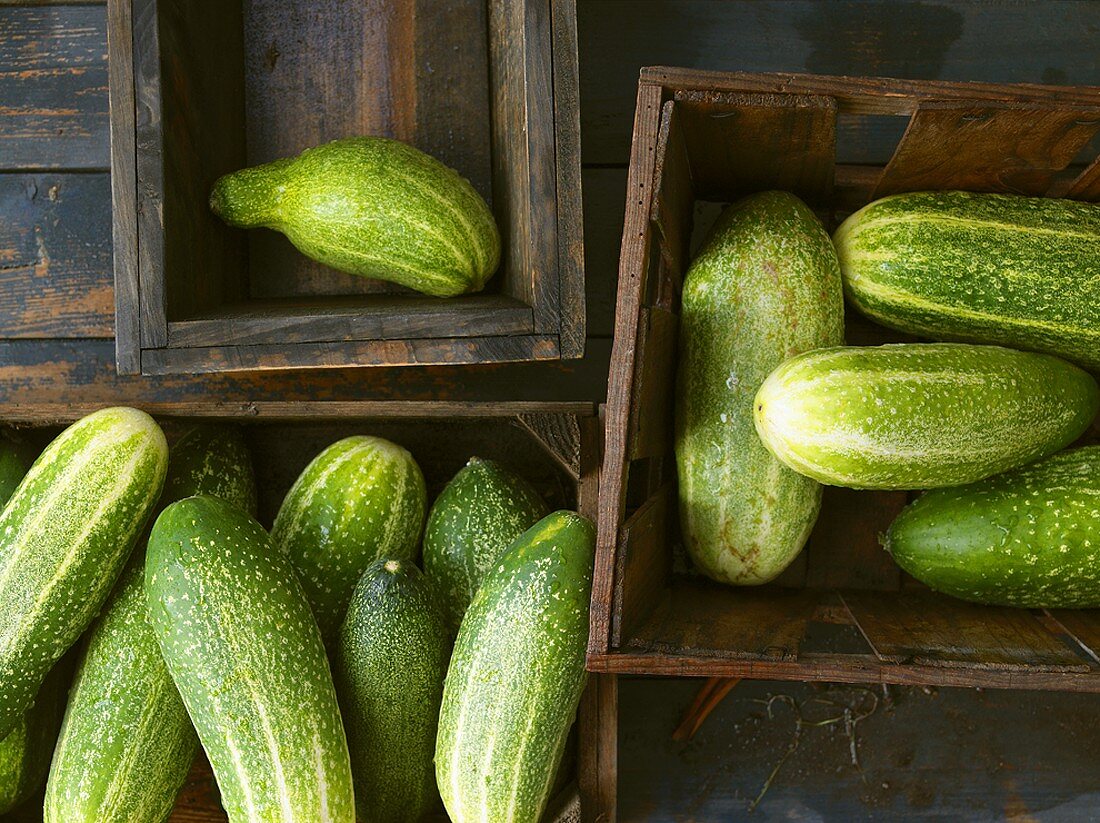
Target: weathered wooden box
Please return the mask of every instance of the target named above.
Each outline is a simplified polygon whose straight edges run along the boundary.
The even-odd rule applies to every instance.
[[[580,357],[585,339],[575,0],[376,0],[364,3],[304,0],[240,2],[221,0],[110,0],[108,4],[115,259],[117,363],[120,373],[189,373],[254,369],[499,362]],[[501,267],[483,293],[445,300],[338,272],[307,259],[276,232],[233,230],[208,211],[208,193],[217,177],[235,169],[283,157],[336,138],[377,133],[410,142],[459,170],[491,204],[505,243]]]
[[[608,401],[589,665],[593,671],[878,683],[963,685],[1100,692],[1100,611],[1030,611],[976,606],[936,594],[902,574],[877,539],[912,495],[827,488],[820,519],[803,554],[775,585],[761,588],[727,588],[690,574],[680,555],[673,442],[673,406],[679,293],[693,242],[719,204],[764,188],[794,191],[816,209],[830,230],[848,213],[880,195],[907,190],[962,189],[1100,199],[1100,165],[1090,144],[1100,128],[1100,89],[714,73],[659,68],[643,70],[638,93],[619,281],[617,320]],[[865,345],[902,339],[848,311],[848,342]],[[879,146],[881,157],[852,156],[851,144]]]
[[[324,418],[317,418],[318,404],[290,403],[256,407],[206,404],[176,409],[164,404],[151,408],[171,440],[193,422],[216,420],[242,424],[251,450],[259,494],[259,521],[269,529],[286,491],[306,464],[328,444],[351,434],[374,434],[401,444],[411,451],[424,472],[430,500],[472,455],[498,460],[530,481],[554,507],[570,507],[595,518],[600,451],[599,421],[591,404],[483,405],[425,402],[387,403],[337,403]],[[597,711],[596,677],[583,699],[571,746],[564,759],[557,789],[547,811],[546,823],[570,823],[601,818],[600,805],[608,790],[598,785],[596,762],[598,740],[615,733],[612,716]],[[174,821],[225,821],[218,790],[209,766],[200,754],[170,819]],[[59,426],[77,419],[85,412],[59,404],[5,417],[5,421],[29,430],[26,436],[45,445]],[[41,799],[30,800],[15,820],[41,820]]]

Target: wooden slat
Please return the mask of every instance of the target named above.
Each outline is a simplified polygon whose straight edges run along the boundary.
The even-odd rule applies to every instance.
[[[735,659],[798,660],[800,646],[821,594],[810,590],[741,588],[723,587],[707,582],[677,580],[667,591],[649,619],[623,640],[624,649],[660,652],[674,658],[681,655]]]
[[[578,712],[578,782],[581,794],[582,818],[587,823],[614,823],[617,811],[618,741],[618,679],[612,675],[590,675]]]
[[[551,0],[551,22],[553,46],[553,77],[558,256],[557,269],[560,286],[559,303],[559,328],[561,356],[566,359],[583,356],[586,327],[585,259],[582,208],[581,146],[579,84],[579,64],[576,22],[576,0]]]
[[[103,6],[21,7],[8,4],[0,17],[0,167],[15,169],[103,170],[109,167],[108,70],[106,40],[106,15]]]
[[[111,251],[110,179],[108,174],[0,174],[0,338],[55,338],[110,337],[113,333],[113,293]]]
[[[111,201],[99,208],[110,208],[112,219],[113,261],[115,296],[116,367],[121,374],[133,375],[140,373],[140,282],[138,252],[137,191],[136,172],[136,127],[131,0],[109,0],[107,9],[110,47],[114,56],[109,65],[110,96],[113,102],[110,121],[111,137]]]
[[[582,468],[582,438],[580,421],[575,418],[553,413],[534,412],[529,414],[520,415],[517,420],[518,424],[540,443],[551,457],[575,480],[579,481]]]
[[[629,436],[631,460],[663,456],[671,449],[678,322],[678,316],[658,306],[643,310],[638,345],[640,368],[635,377],[633,388],[631,427]]]
[[[1065,195],[1067,198],[1092,202],[1100,201],[1100,157],[1097,157],[1072,183]]]
[[[115,368],[113,340],[0,341],[0,417],[30,421],[72,408],[88,409],[115,404],[144,405],[155,403],[162,413],[193,413],[194,407],[253,403],[385,400],[414,401],[428,400],[475,401],[591,402],[606,385],[610,341],[596,341],[584,361],[455,367],[353,369],[289,372],[225,373],[197,379],[181,375],[152,377],[119,376]]]
[[[611,629],[611,645],[618,646],[627,642],[653,611],[670,581],[672,559],[669,535],[676,515],[671,486],[664,486],[632,514],[622,527],[617,546]]]
[[[683,111],[684,129],[697,196],[706,199],[727,200],[762,190],[779,189],[793,192],[811,204],[824,204],[832,192],[836,144],[836,101],[830,97],[818,95],[734,93],[687,90],[675,93],[676,106]]]
[[[414,296],[375,295],[342,300],[249,302],[222,307],[204,316],[169,323],[168,345],[174,347],[280,344],[353,340],[397,340],[421,337],[470,337],[532,333],[531,308],[505,295],[474,295],[445,300]]]
[[[929,666],[966,667],[987,670],[1008,669],[1088,672],[1089,665],[1057,637],[1050,633],[1026,610],[980,606],[931,592],[912,591],[884,593],[845,591],[843,597],[856,622],[877,655],[887,662],[910,662]]]
[[[680,108],[671,100],[665,103],[662,110],[661,126],[657,141],[655,178],[658,182],[652,205],[652,218],[656,231],[657,248],[663,268],[656,293],[647,299],[674,312],[679,303],[679,295],[689,262],[690,244],[695,196],[691,175],[690,158],[680,122]]]
[[[804,553],[807,557],[806,585],[817,588],[849,588],[880,590],[898,590],[900,581],[900,570],[880,543],[880,536],[907,503],[907,492],[866,492],[825,486],[821,511]]]
[[[1050,610],[1049,615],[1077,641],[1085,652],[1100,664],[1100,610]]]
[[[1013,193],[1036,196],[1046,192],[1056,171],[1065,168],[1100,128],[1100,112],[1069,108],[1052,109],[1046,105],[1021,106],[962,101],[923,101],[918,104],[900,144],[887,166],[874,192],[876,198],[897,192],[939,189]]]

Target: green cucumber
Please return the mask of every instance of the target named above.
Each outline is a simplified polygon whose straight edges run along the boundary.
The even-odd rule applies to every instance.
[[[843,343],[843,302],[839,271],[830,239],[813,213],[792,194],[766,191],[740,200],[724,212],[687,273],[683,289],[676,401],[675,450],[678,472],[681,533],[691,559],[707,575],[726,584],[760,584],[775,578],[799,554],[816,520],[822,498],[820,485],[780,464],[762,445],[753,427],[752,398],[769,373],[786,358],[804,351]]]
[[[47,675],[31,707],[20,717],[15,727],[0,743],[0,814],[5,814],[26,801],[42,786],[47,774],[64,713],[67,691],[72,673],[72,655],[66,655]]]
[[[588,612],[595,538],[592,523],[574,512],[552,512],[517,539],[483,581],[462,622],[445,682],[436,749],[436,778],[447,812],[453,822],[490,821],[497,823],[536,823],[543,813],[585,683],[585,654],[588,632]]]
[[[1086,372],[1054,356],[995,347],[945,343],[836,348],[810,352],[785,362],[767,379],[756,397],[756,426],[764,443],[788,466],[825,484],[870,489],[924,489],[970,483],[1046,456],[1068,445],[1087,429],[1100,407],[1100,388]]]
[[[144,553],[136,555],[104,611],[91,630],[70,698],[63,729],[53,760],[44,807],[44,823],[158,823],[167,819],[198,750],[198,740],[187,712],[163,660],[148,615],[143,572]],[[254,514],[257,494],[250,457],[238,428],[225,426],[199,426],[186,433],[171,449],[161,505],[197,494],[212,494]]]
[[[1100,205],[1068,200],[948,191],[899,194],[873,202],[849,217],[834,235],[847,294],[852,304],[873,320],[895,329],[939,339],[994,343],[1057,354],[1092,369],[1100,369]]]
[[[426,524],[423,545],[424,572],[437,584],[452,630],[456,632],[464,614],[486,573],[514,540],[549,512],[549,507],[530,484],[498,463],[473,457],[450,481],[433,503]]]
[[[410,560],[382,558],[368,568],[357,585],[342,627],[335,657],[336,680],[351,754],[357,807],[361,819],[381,823],[418,822],[440,807],[433,761],[442,692],[453,642],[441,604],[430,582]]]
[[[417,555],[426,507],[426,492],[422,473],[409,451],[381,438],[355,435],[341,440],[322,451],[303,471],[288,492],[275,519],[271,535],[274,546],[290,558],[327,643],[337,634],[355,585],[367,567],[379,557],[413,559]]]
[[[469,182],[447,166],[409,145],[380,137],[357,137],[337,141],[307,150],[300,155],[229,174],[216,181],[210,199],[211,209],[230,225],[244,228],[267,227],[284,233],[303,254],[341,271],[394,282],[432,296],[447,297],[481,290],[498,266],[501,252],[500,236],[491,211]]]
[[[353,823],[355,816],[350,762],[332,678],[317,625],[289,561],[274,549],[264,529],[240,509],[211,496],[196,496],[169,505],[156,520],[149,541],[144,577],[150,620],[165,661],[213,769],[230,821]]]
[[[928,492],[909,505],[896,519],[885,536],[884,545],[902,569],[935,590],[977,603],[1035,608],[1100,608],[1100,445],[1067,450],[1023,468],[966,486]]]
[[[37,459],[0,514],[0,734],[7,734],[32,701],[47,673],[90,624],[106,600],[160,494],[167,463],[167,446],[163,433],[149,416],[131,408],[110,408],[89,415],[60,434]]]

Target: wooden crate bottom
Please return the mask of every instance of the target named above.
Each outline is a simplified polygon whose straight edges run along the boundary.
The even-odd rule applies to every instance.
[[[1053,690],[1100,693],[1100,610],[1032,610],[982,606],[966,603],[922,588],[897,591],[762,588],[734,589],[686,578],[676,578],[644,621],[609,652],[589,655],[589,670],[606,673],[690,676],[716,676],[803,681]]]

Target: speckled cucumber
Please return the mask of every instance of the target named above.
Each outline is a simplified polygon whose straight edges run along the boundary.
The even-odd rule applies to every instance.
[[[1059,358],[998,347],[943,343],[837,348],[809,352],[784,363],[765,381],[756,398],[756,426],[764,443],[788,466],[823,483],[866,489],[925,489],[966,484],[1030,462],[1064,448],[1085,431],[1100,408],[1100,389],[1089,374]]]
[[[901,512],[885,535],[884,546],[904,570],[937,591],[979,603],[1036,608],[1100,608],[1100,445],[1065,451],[1028,466],[971,485],[928,492]]]
[[[812,212],[792,194],[768,191],[745,198],[724,211],[686,275],[682,299],[675,438],[681,531],[689,555],[703,572],[721,582],[758,585],[776,577],[799,554],[819,513],[821,486],[783,466],[763,447],[753,427],[752,398],[768,374],[785,359],[802,351],[843,343],[843,302],[839,271],[830,238]]]
[[[381,558],[368,568],[357,585],[341,630],[335,658],[336,681],[351,757],[359,819],[379,823],[418,823],[440,807],[433,760],[442,692],[453,642],[440,602],[431,583],[410,560]]]
[[[274,549],[262,527],[241,510],[212,496],[196,496],[171,504],[157,517],[149,541],[144,577],[150,621],[164,658],[213,769],[230,822],[299,823],[353,823],[355,817],[350,762],[332,678],[317,625],[288,560]]]
[[[149,619],[144,584],[144,552],[134,559],[90,633],[69,701],[64,726],[54,757],[44,805],[44,823],[158,823],[167,819],[198,749],[198,738],[162,657]],[[161,506],[197,494],[213,494],[248,512],[255,513],[256,491],[250,456],[238,428],[226,426],[198,426],[187,432],[171,447]]]
[[[548,506],[531,485],[499,463],[474,457],[452,479],[435,500],[428,515],[423,544],[424,571],[436,584],[445,607],[449,624],[456,633],[463,616],[487,571],[515,539],[549,512]]]
[[[592,523],[575,513],[562,511],[548,515],[516,540],[485,578],[462,622],[445,682],[436,749],[436,780],[447,811],[453,822],[490,821],[497,823],[536,823],[542,815],[585,682],[585,653],[588,631],[588,611],[595,538]]]
[[[1056,354],[1095,370],[1100,368],[1100,205],[1069,200],[960,192],[918,192],[891,196],[871,203],[848,218],[834,234],[847,295],[854,306],[877,322],[901,330],[940,339],[995,343]]]
[[[487,205],[466,179],[437,160],[402,142],[378,137],[359,137],[340,140],[304,151],[301,155],[228,174],[216,182],[209,201],[213,211],[231,225],[246,228],[265,227],[281,231],[307,256],[345,272],[394,282],[433,296],[448,297],[481,290],[499,264],[501,245],[499,232]]]
[[[163,433],[149,416],[131,408],[110,408],[89,415],[60,434],[37,459],[0,514],[0,734],[7,734],[33,699],[48,671],[90,624],[106,600],[158,498],[165,475],[168,449]]]
[[[5,814],[24,802],[40,789],[50,767],[50,758],[55,746],[65,709],[67,691],[72,675],[73,654],[67,654],[54,667],[46,677],[31,707],[20,717],[15,727],[0,743],[0,814]]]
[[[355,435],[341,440],[322,451],[304,470],[287,493],[275,520],[271,535],[274,546],[288,556],[297,573],[327,643],[331,641],[337,633],[355,585],[367,567],[380,556],[411,560],[417,555],[426,510],[426,492],[422,473],[409,451],[381,438]]]

